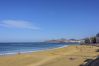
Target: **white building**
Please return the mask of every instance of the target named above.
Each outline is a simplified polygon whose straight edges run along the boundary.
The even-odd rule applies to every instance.
[[[80,44],[85,44],[85,40],[83,38],[81,41],[80,39]]]

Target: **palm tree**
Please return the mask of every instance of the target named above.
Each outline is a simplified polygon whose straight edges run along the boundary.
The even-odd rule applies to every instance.
[[[85,38],[85,42],[86,44],[90,44],[90,39],[89,38]]]
[[[92,43],[96,43],[96,37],[92,37],[90,38],[91,42]]]

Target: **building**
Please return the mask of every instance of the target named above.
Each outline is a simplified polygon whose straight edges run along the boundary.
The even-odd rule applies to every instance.
[[[85,44],[85,40],[83,39],[81,40],[80,41],[81,46],[82,45]]]
[[[96,36],[96,43],[99,43],[99,32]]]

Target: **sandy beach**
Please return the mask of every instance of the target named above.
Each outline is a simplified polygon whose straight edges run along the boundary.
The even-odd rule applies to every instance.
[[[4,56],[0,56],[0,66],[80,66],[78,65],[83,64],[86,62],[83,62],[87,59],[95,59],[97,55],[98,57],[99,53],[99,52],[96,52],[97,49],[99,49],[99,47],[93,46],[89,46],[82,45],[78,46],[71,46],[60,48],[49,50],[41,51],[30,53],[22,54],[10,55]]]

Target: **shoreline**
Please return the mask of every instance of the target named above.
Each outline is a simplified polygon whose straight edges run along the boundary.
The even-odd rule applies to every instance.
[[[64,45],[64,46],[52,48],[45,49],[32,51],[29,51],[17,52],[8,53],[0,54],[0,56],[6,56],[19,54],[25,54],[37,52],[45,51],[58,49],[70,46],[71,45]]]
[[[64,45],[66,46],[63,46],[56,48],[44,50],[42,50],[35,52],[27,53],[23,54],[23,53],[19,55],[18,54],[14,55],[8,55],[10,56],[4,55],[5,56],[0,56],[0,66],[78,66],[85,63],[85,60],[90,59],[95,59],[99,54],[99,52],[96,52],[97,49],[99,49],[99,47],[94,46],[80,45],[68,45],[70,46]]]

